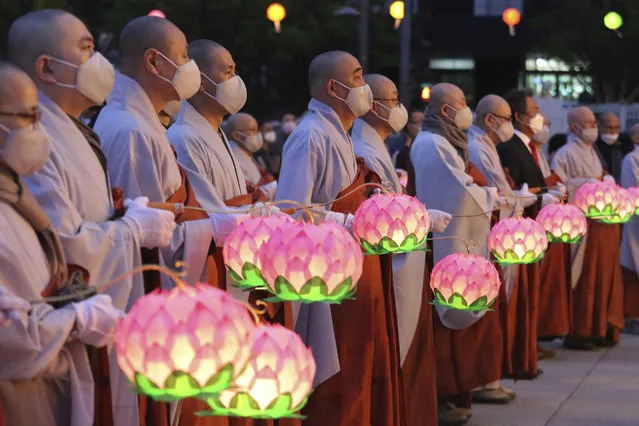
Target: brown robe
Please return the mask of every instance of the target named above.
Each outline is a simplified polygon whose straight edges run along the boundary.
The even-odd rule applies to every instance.
[[[539,338],[548,337],[566,336],[570,333],[572,316],[571,260],[571,245],[562,243],[549,243],[549,247],[541,264],[541,272],[537,334]]]
[[[639,318],[639,278],[634,270],[631,270],[622,266],[622,271],[624,291],[624,314],[625,318]]]
[[[392,263],[389,255],[381,256],[364,256],[363,274],[359,282],[355,300],[348,300],[339,305],[332,305],[331,309],[341,371],[318,386],[302,413],[307,416],[304,426],[352,426],[356,425],[391,426],[406,425],[404,411],[395,308],[392,284]],[[365,188],[333,203],[332,210],[344,213],[354,213],[368,197],[371,189]],[[358,159],[359,172],[354,182],[335,197],[341,197],[374,176],[362,160]]]
[[[588,230],[582,272],[577,284],[573,291],[572,331],[570,336],[582,338],[602,339],[608,337],[615,342],[619,342],[619,331],[624,327],[624,308],[623,281],[620,260],[620,225],[609,225],[588,219]],[[610,336],[608,334],[609,326],[613,328]]]

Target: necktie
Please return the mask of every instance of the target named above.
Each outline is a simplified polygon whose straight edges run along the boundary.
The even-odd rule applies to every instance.
[[[535,163],[536,164],[539,169],[540,167],[539,160],[537,151],[537,147],[532,143],[528,146],[530,146],[531,154]]]

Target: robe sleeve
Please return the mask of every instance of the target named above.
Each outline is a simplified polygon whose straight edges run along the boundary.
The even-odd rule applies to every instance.
[[[561,152],[557,152],[552,161],[551,169],[562,181],[567,182],[570,178],[569,165],[566,157],[565,152],[559,151]]]
[[[61,241],[68,264],[74,264],[82,267],[90,273],[90,284],[99,286],[141,264],[140,237],[136,226],[132,225],[126,217],[114,221],[94,222],[84,220],[81,214],[76,208],[63,184],[64,180],[50,161],[49,161],[39,172],[25,179],[36,199],[48,215]],[[132,287],[141,284],[141,277],[136,277],[131,280],[124,280],[118,285],[112,287],[106,291],[112,297],[117,308],[124,310],[128,301]]]
[[[0,331],[0,380],[29,380],[38,376],[59,377],[66,375],[69,367],[65,357],[60,356],[60,352],[66,343],[74,326],[76,318],[75,312],[71,306],[55,310],[50,306],[45,304],[33,305],[29,313],[20,313],[16,319],[12,319],[9,324]]]
[[[507,194],[511,192],[510,186],[506,178],[501,162],[494,160],[500,157],[490,156],[483,148],[478,151],[480,160],[484,166],[489,186],[497,187],[502,193]]]
[[[203,208],[208,208],[213,209],[225,206],[223,198],[213,183],[214,181],[213,172],[210,167],[203,154],[197,147],[198,143],[188,140],[193,137],[183,132],[173,132],[170,139],[172,145],[176,151],[179,164],[183,167],[186,172],[190,182],[193,187],[198,201]]]
[[[320,186],[324,179],[324,169],[320,164],[326,164],[326,156],[321,148],[322,136],[312,129],[309,133],[303,132],[291,134],[285,145],[282,158],[282,162],[275,199],[280,200],[292,200],[305,205],[310,205],[315,198],[314,189]],[[283,209],[293,205],[283,205],[278,206]]]
[[[625,188],[629,188],[639,186],[639,156],[631,154],[626,155],[622,163],[622,170],[621,174],[620,185]]]

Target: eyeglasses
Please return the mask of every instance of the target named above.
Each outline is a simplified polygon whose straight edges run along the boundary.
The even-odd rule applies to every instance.
[[[397,98],[375,98],[372,100],[377,101],[387,101],[391,102],[392,107],[396,107],[400,105],[401,103],[399,99]]]
[[[485,115],[491,115],[496,117],[501,118],[505,120],[510,121],[512,120],[512,116],[507,116],[509,117],[498,115],[499,114],[489,113]]]
[[[29,120],[33,124],[40,122],[41,110],[37,109],[33,113],[22,112],[14,113],[16,112],[10,112],[0,111],[0,116],[16,117],[19,118]]]

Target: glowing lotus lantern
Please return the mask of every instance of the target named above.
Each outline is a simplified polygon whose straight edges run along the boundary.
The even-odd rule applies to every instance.
[[[159,400],[175,400],[190,397],[209,397],[229,387],[233,381],[244,369],[250,358],[251,333],[256,326],[247,309],[227,293],[205,284],[194,286],[177,287],[170,291],[155,291],[137,300],[131,311],[118,325],[115,335],[115,346],[119,366],[140,392]]]
[[[550,204],[541,209],[537,216],[536,220],[544,229],[549,242],[558,242],[572,244],[579,243],[586,232],[587,228],[587,222],[585,217],[581,210],[574,205],[562,204]]]
[[[223,250],[224,262],[237,287],[244,289],[250,289],[267,286],[260,271],[261,267],[259,256],[259,252],[262,246],[275,231],[279,229],[286,223],[295,222],[288,215],[280,214],[267,217],[256,217],[243,220],[226,239]]]
[[[221,392],[218,397],[206,400],[216,415],[262,418],[301,417],[296,414],[306,403],[311,392],[316,369],[316,365],[311,350],[306,348],[298,335],[282,326],[257,326],[253,331],[252,357],[247,367],[234,383],[234,388]]]
[[[574,199],[574,204],[582,210],[587,218],[612,217],[619,208],[619,203],[618,194],[614,185],[606,182],[591,182],[583,185],[576,191]]]
[[[545,229],[534,220],[529,218],[520,218],[510,217],[500,221],[492,228],[488,238],[488,247],[495,257],[498,262],[502,264],[525,264],[538,262],[542,259],[548,246],[548,240]]]
[[[621,187],[617,186],[616,189],[619,207],[613,216],[603,217],[599,220],[604,223],[613,224],[626,223],[631,220],[635,210],[635,199],[627,190]]]
[[[274,300],[302,301],[308,303],[318,302],[339,303],[344,299],[352,296],[356,290],[356,286],[362,274],[363,255],[358,244],[344,227],[330,222],[323,222],[318,225],[302,222],[298,222],[291,224],[286,224],[261,247],[260,260],[262,267],[262,274],[268,286],[268,290],[275,295]]]
[[[431,287],[436,297],[433,303],[443,306],[460,310],[474,311],[487,310],[497,297],[501,283],[498,271],[491,262],[484,258],[469,254],[456,253],[447,256],[440,260],[433,268],[430,281]]]
[[[639,216],[639,187],[632,187],[627,189],[627,190],[631,197],[633,197],[634,201],[635,210],[634,214]]]
[[[380,194],[371,197],[361,204],[356,213],[352,224],[353,234],[360,242],[365,251],[370,254],[381,254],[408,252],[419,250],[425,242],[430,224],[430,218],[425,206],[415,198],[407,195]]]

